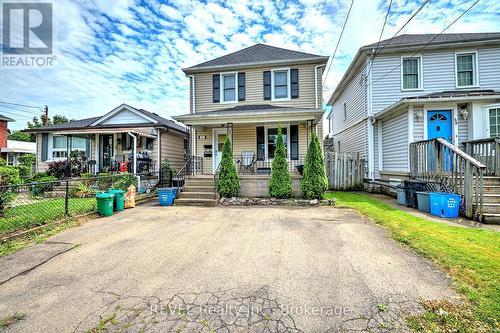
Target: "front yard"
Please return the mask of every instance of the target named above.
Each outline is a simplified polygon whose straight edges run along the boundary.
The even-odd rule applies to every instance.
[[[447,270],[454,280],[458,291],[466,297],[467,301],[463,306],[454,306],[448,303],[426,303],[427,312],[422,316],[411,319],[410,323],[412,327],[418,331],[445,332],[493,332],[499,329],[500,317],[500,234],[496,232],[483,230],[457,227],[431,222],[394,208],[371,198],[363,193],[331,192],[326,194],[326,198],[335,198],[337,207],[353,208],[389,229],[392,237],[396,240],[410,247],[419,253],[431,259]]]

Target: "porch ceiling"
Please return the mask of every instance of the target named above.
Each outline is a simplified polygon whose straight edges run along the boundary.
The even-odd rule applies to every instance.
[[[59,135],[68,135],[83,136],[87,136],[95,134],[105,134],[124,133],[128,133],[137,134],[141,136],[152,138],[157,138],[157,130],[153,128],[122,128],[118,129],[114,128],[104,129],[92,129],[80,129],[70,130],[56,131],[52,134]]]

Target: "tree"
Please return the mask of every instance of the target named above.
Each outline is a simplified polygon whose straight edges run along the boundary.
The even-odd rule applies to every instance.
[[[27,125],[30,129],[43,127],[45,123],[45,114],[41,114],[40,118],[36,116],[33,117],[32,121],[29,121]],[[49,116],[47,124],[48,123],[49,125],[54,124],[58,124],[65,123],[70,121],[72,121],[65,116],[55,114],[52,120]]]
[[[13,132],[9,134],[8,139],[11,140],[21,141],[30,142],[35,142],[35,137],[28,133],[20,131],[11,131]]]
[[[238,195],[240,187],[240,184],[232,154],[231,141],[227,135],[224,143],[222,156],[220,164],[220,170],[218,179],[217,184],[217,191],[221,197],[233,197]]]
[[[322,199],[324,193],[328,187],[328,181],[326,175],[323,155],[319,141],[315,133],[313,131],[308,148],[304,165],[303,178],[301,182],[301,187],[305,197],[309,199]]]
[[[286,149],[283,141],[281,125],[278,129],[276,149],[275,148],[274,158],[272,164],[272,169],[271,178],[269,182],[269,189],[271,197],[282,198],[289,198],[292,194],[292,179],[288,169],[288,163],[286,155]]]

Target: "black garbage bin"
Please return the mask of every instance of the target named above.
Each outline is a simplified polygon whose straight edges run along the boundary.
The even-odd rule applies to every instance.
[[[412,207],[417,208],[417,197],[416,192],[426,191],[426,185],[427,183],[423,181],[411,180],[405,180],[404,182],[404,186],[406,194],[406,204],[408,207]]]

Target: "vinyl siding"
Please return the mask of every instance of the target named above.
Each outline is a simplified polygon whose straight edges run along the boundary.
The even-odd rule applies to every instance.
[[[408,168],[408,131],[407,133],[408,120],[407,111],[383,122],[382,133],[383,159],[383,171],[391,171],[406,172]]]
[[[380,55],[375,58],[372,69],[372,92],[373,110],[374,114],[378,113],[394,103],[398,102],[401,98],[406,97],[428,94],[434,92],[456,90],[455,79],[455,52],[477,51],[478,53],[480,89],[489,89],[500,90],[500,66],[498,66],[498,59],[500,59],[500,47],[495,48],[457,49],[435,51],[422,53],[423,71],[423,89],[415,91],[401,91],[401,66],[401,54]]]
[[[379,123],[377,122],[373,125],[374,141],[374,176],[375,180],[380,178],[379,161],[379,138],[378,131]]]
[[[264,100],[263,95],[263,72],[277,68],[273,67],[265,67],[254,69],[246,69],[239,72],[246,72],[246,80],[245,84],[246,90],[246,100],[233,103],[213,103],[212,84],[212,75],[219,72],[195,74],[195,94],[196,112],[201,112],[218,110],[233,107],[238,105],[267,104],[292,107],[315,108],[315,95],[314,72],[315,65],[299,65],[295,66],[290,66],[291,69],[296,68],[299,70],[299,98],[293,99],[286,101],[278,101]],[[322,68],[318,69],[317,83],[318,91],[318,107],[321,107],[322,95]],[[192,113],[192,99],[190,101],[190,109]],[[190,96],[192,97],[192,90]]]
[[[179,171],[183,167],[185,163],[184,156],[184,136],[176,134],[169,132],[161,132],[161,144],[160,142],[161,150],[161,160],[168,158],[170,162],[172,167]]]
[[[340,152],[358,152],[365,156],[366,156],[367,129],[365,120],[339,133],[333,137],[334,146],[335,151],[338,151],[338,143],[340,140]]]
[[[416,117],[417,112],[422,112],[423,115],[423,107],[419,106],[421,107],[414,107],[414,120],[413,118],[414,129],[413,133],[414,141],[420,141],[424,140],[423,121],[423,120],[424,119],[420,120]]]

